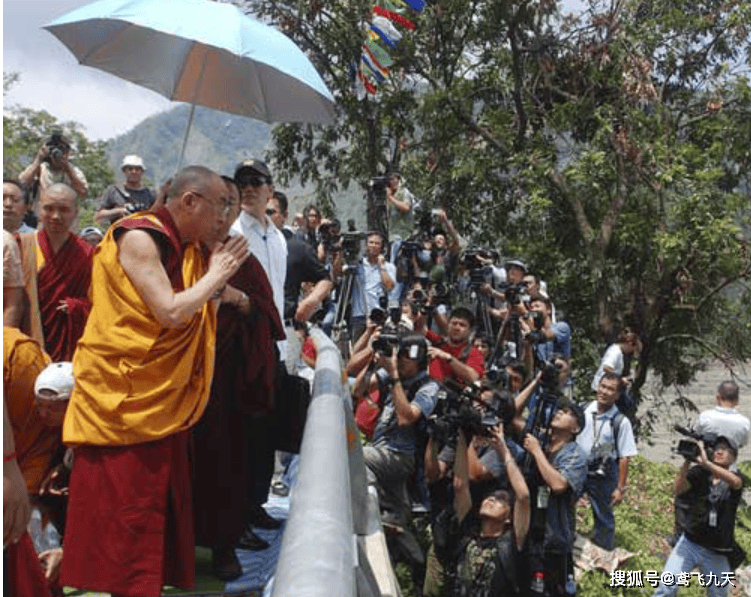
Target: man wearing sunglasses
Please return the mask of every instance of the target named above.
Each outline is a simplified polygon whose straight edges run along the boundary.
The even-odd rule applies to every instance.
[[[287,244],[283,234],[273,223],[266,213],[266,208],[273,195],[274,190],[272,177],[267,165],[261,160],[250,158],[237,165],[234,178],[241,192],[241,214],[233,225],[232,230],[243,235],[248,241],[250,250],[262,265],[271,285],[274,295],[274,301],[282,320],[284,315],[284,285],[286,277]],[[282,343],[278,346],[282,350]]]
[[[246,237],[251,252],[259,261],[265,272],[273,292],[274,303],[282,321],[284,321],[284,289],[286,277],[288,248],[285,237],[266,212],[267,207],[274,194],[273,180],[268,167],[262,160],[251,158],[239,163],[235,171],[234,179],[240,190],[241,214],[232,226],[232,231]],[[244,527],[243,534],[237,544],[238,548],[254,550],[266,549],[267,544],[255,534],[254,528],[273,529],[281,527],[281,522],[270,517],[261,505],[266,501],[274,469],[275,434],[277,425],[274,413],[254,418],[245,429],[246,436],[252,438],[252,478],[248,490],[249,509]],[[286,340],[277,342],[280,375],[286,370],[283,364],[286,358]]]

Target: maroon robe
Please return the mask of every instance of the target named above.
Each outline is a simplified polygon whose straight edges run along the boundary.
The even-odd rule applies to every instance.
[[[247,479],[250,469],[250,440],[244,433],[244,416],[271,412],[274,386],[276,382],[277,364],[275,341],[284,337],[284,330],[273,300],[273,293],[263,268],[254,256],[250,255],[227,284],[248,294],[252,307],[251,314],[247,316],[240,313],[234,305],[221,304],[218,314],[215,368],[210,399],[203,417],[193,430],[194,468],[193,488],[196,544],[212,547],[230,547],[236,543],[243,531],[244,517],[247,511]]]
[[[94,248],[72,233],[57,253],[53,252],[47,233],[43,229],[37,233],[37,239],[46,263],[37,272],[38,295],[45,341],[45,348],[53,362],[71,361],[78,340],[83,333],[90,306],[88,297]],[[67,311],[63,311],[58,308],[63,300],[67,306]]]

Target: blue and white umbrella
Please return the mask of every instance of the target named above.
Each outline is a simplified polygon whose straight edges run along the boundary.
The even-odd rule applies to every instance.
[[[64,15],[44,27],[58,38],[78,59],[79,63],[99,69],[152,90],[170,99],[203,106],[268,122],[303,122],[326,125],[334,119],[334,99],[316,70],[301,50],[281,32],[244,14],[236,6],[207,0],[101,0]]]

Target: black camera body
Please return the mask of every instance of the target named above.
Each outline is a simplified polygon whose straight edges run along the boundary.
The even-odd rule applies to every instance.
[[[603,478],[607,476],[607,470],[606,466],[610,463],[610,459],[601,456],[596,458],[588,463],[588,476],[595,477]]]
[[[382,331],[380,336],[373,342],[372,347],[375,352],[386,357],[391,357],[396,352],[398,352],[401,340],[400,336],[397,331],[393,330]]]
[[[675,449],[675,451],[689,461],[696,461],[700,452],[698,441],[702,441],[707,449],[711,450],[717,442],[718,438],[715,434],[701,434],[696,432],[691,429],[675,424],[674,430],[691,439],[680,439]]]
[[[48,159],[51,161],[60,161],[70,148],[68,143],[63,136],[62,131],[58,130],[53,130],[49,138],[45,143],[48,150]]]
[[[513,284],[503,283],[499,285],[498,289],[505,299],[510,305],[516,305],[520,303],[524,294],[526,293],[527,282],[520,282],[519,284]]]
[[[515,407],[513,397],[509,392],[494,391],[493,401],[486,405],[481,399],[482,388],[475,385],[471,385],[463,388],[452,380],[444,381],[445,388],[439,392],[434,416],[428,422],[427,432],[430,436],[444,443],[454,445],[459,429],[463,430],[468,439],[474,436],[488,437],[492,436],[492,429],[498,425],[509,426],[515,415]]]

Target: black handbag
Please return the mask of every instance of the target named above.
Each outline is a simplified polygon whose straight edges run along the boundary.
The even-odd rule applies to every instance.
[[[306,421],[308,408],[311,398],[310,382],[301,376],[287,374],[285,367],[280,367],[275,398],[275,412],[278,430],[276,446],[277,450],[293,453],[299,453]]]

